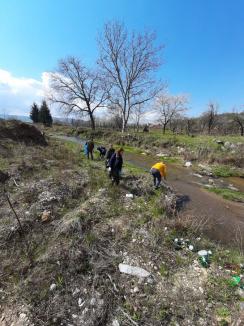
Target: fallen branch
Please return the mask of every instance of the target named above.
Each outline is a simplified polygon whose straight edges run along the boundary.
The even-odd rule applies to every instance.
[[[13,212],[18,223],[21,231],[20,233],[24,232],[23,231],[23,228],[19,218],[11,202],[7,192],[4,186],[3,190],[4,188],[4,194],[10,207]]]

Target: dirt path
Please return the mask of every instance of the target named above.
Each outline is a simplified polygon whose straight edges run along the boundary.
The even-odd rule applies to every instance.
[[[203,189],[198,178],[194,176],[191,168],[185,168],[178,165],[180,164],[167,164],[168,168],[168,183],[173,187],[175,191],[179,193],[187,199],[182,214],[190,214],[200,220],[203,218],[207,218],[209,227],[206,231],[211,238],[226,244],[238,246],[236,242],[240,241],[241,234],[244,234],[244,204],[234,202],[223,199],[219,196],[209,192]],[[125,153],[125,161],[149,171],[151,166],[160,159],[158,158],[133,153]],[[81,140],[74,137],[58,136],[59,139],[72,141],[78,143],[85,143]]]

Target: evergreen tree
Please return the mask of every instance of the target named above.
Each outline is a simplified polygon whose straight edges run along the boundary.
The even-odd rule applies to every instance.
[[[44,99],[40,108],[39,115],[39,122],[43,123],[46,126],[52,126],[52,124],[53,120],[49,109],[45,100]]]
[[[30,117],[30,118],[33,122],[34,123],[38,123],[39,121],[39,109],[36,103],[34,102],[31,108]]]

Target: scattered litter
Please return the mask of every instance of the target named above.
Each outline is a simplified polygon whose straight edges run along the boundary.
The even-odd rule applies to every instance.
[[[126,198],[133,198],[134,197],[133,194],[126,194]]]
[[[238,285],[241,281],[241,277],[236,275],[237,276],[232,276],[232,279],[230,281],[230,285],[233,286],[233,287]]]
[[[139,267],[133,266],[121,263],[119,265],[119,269],[121,273],[123,273],[127,274],[144,278],[150,276],[150,273],[144,269],[143,269]]]
[[[174,241],[173,245],[174,245],[175,250],[180,250],[187,247],[191,250],[195,249],[194,248],[193,245],[190,244],[190,240],[189,239],[185,239],[185,241],[183,238],[177,239],[179,238],[175,238]]]
[[[203,176],[199,174],[195,173],[193,173],[193,176],[200,178],[203,178]]]
[[[185,162],[184,167],[188,167],[187,168],[192,166],[192,163],[190,161],[186,161],[188,162]]]
[[[200,250],[199,252],[198,250],[199,260],[199,261],[202,267],[208,268],[210,265],[210,256],[212,255],[212,251],[210,250],[206,251],[208,250]]]
[[[75,288],[75,289],[72,294],[74,296],[80,292],[80,289],[79,288]]]
[[[159,153],[155,155],[158,157],[166,157],[170,156],[166,153]]]
[[[54,291],[57,287],[58,286],[54,283],[50,285],[50,291]]]
[[[112,326],[120,326],[120,325],[117,319],[114,319],[112,323]]]
[[[85,301],[82,302],[82,300],[80,297],[78,300],[78,306],[81,307],[85,304]]]

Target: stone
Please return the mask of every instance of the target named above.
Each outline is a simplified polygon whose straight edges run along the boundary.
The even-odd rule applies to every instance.
[[[140,267],[128,265],[126,264],[120,263],[119,265],[119,269],[121,273],[123,273],[139,277],[144,278],[150,276],[150,273],[144,269],[140,268]]]
[[[50,221],[51,217],[51,211],[44,210],[41,217],[42,222],[46,222]]]

